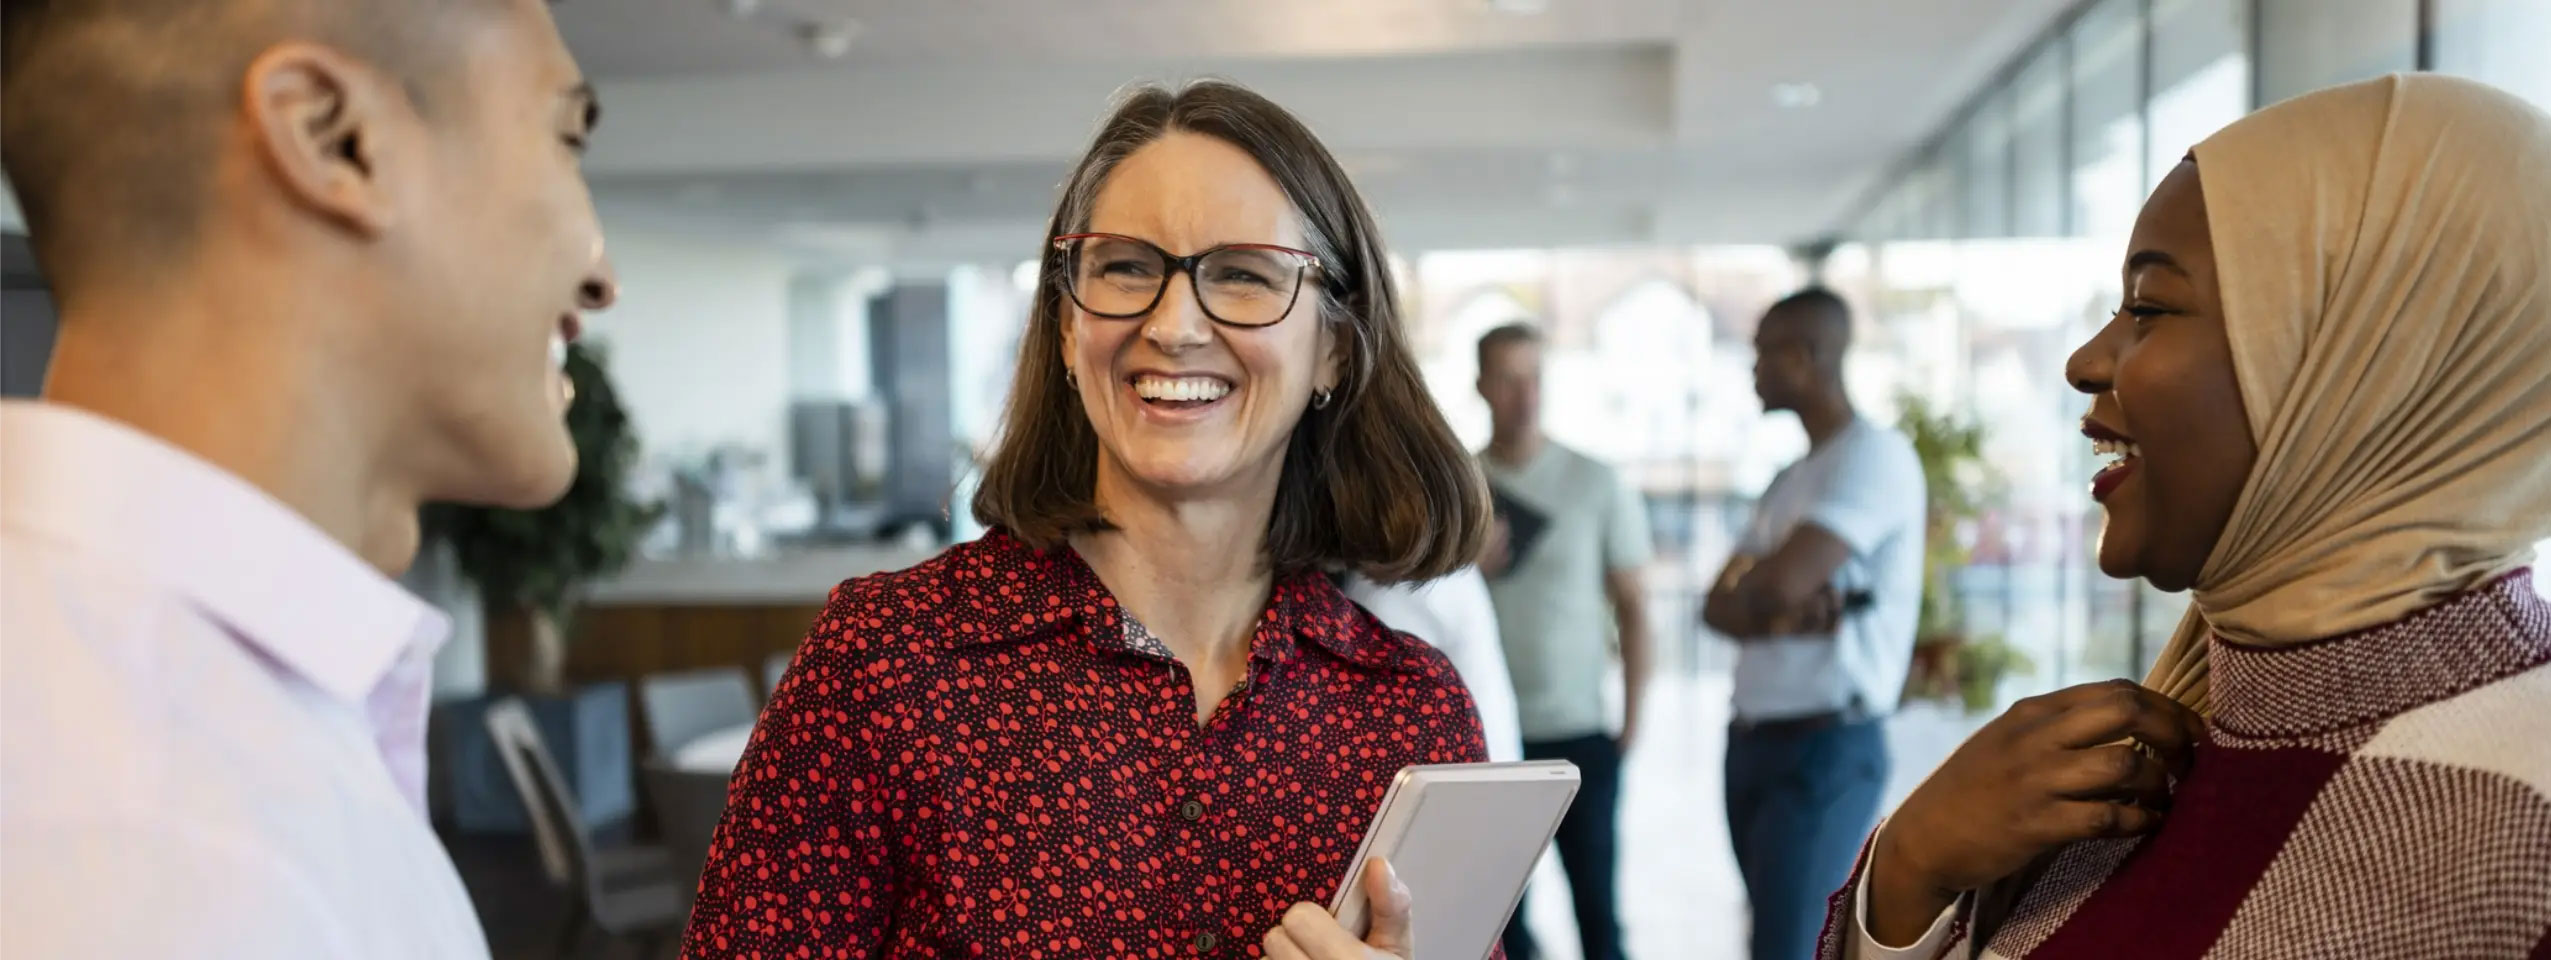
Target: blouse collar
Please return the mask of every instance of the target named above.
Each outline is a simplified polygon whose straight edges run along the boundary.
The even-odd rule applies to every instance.
[[[1020,639],[1066,629],[1077,629],[1100,651],[1172,660],[1166,645],[1123,610],[1084,559],[1067,545],[1039,550],[1000,529],[985,533],[981,546],[1005,561],[977,569],[1007,569],[1010,580],[994,588],[1022,612],[1018,631],[982,632],[958,638],[960,646]],[[1397,664],[1400,653],[1378,626],[1362,613],[1329,578],[1314,570],[1301,570],[1278,576],[1253,638],[1252,657],[1280,662],[1290,659],[1304,640],[1342,659],[1372,668]]]

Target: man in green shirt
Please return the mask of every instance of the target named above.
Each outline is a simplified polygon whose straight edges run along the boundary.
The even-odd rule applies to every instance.
[[[1616,903],[1617,811],[1622,757],[1635,740],[1643,691],[1652,660],[1639,576],[1652,551],[1642,501],[1608,466],[1548,440],[1540,430],[1541,336],[1533,327],[1517,324],[1493,329],[1479,341],[1479,391],[1492,408],[1493,438],[1479,460],[1496,500],[1499,533],[1483,563],[1516,695],[1526,758],[1570,760],[1582,771],[1581,790],[1558,830],[1556,843],[1571,889],[1585,959],[1622,960]],[[1607,719],[1605,689],[1616,643],[1624,680],[1623,715],[1616,735]],[[1516,960],[1533,957],[1534,949],[1519,922],[1508,930],[1507,953]]]

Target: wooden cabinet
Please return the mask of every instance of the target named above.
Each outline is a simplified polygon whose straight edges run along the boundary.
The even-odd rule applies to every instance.
[[[614,680],[633,682],[646,674],[720,666],[741,667],[759,680],[763,662],[771,654],[794,650],[823,609],[823,603],[685,603],[589,606],[579,611],[571,627],[564,679],[572,685]],[[519,677],[502,675],[528,660],[529,624],[520,612],[489,609],[487,624],[491,681],[500,687],[519,685]]]

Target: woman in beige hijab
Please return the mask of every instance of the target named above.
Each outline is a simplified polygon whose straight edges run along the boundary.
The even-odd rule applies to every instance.
[[[2093,484],[2107,517],[2098,557],[2105,573],[2193,591],[2192,611],[2143,687],[2117,680],[2025,700],[1978,732],[1883,825],[1828,927],[1827,957],[2551,957],[2551,609],[2530,586],[2531,544],[2551,533],[2551,115],[2480,83],[2407,74],[2318,92],[2252,114],[2199,145],[2155,190],[2133,232],[2120,311],[2069,363],[2066,376],[2093,399],[2084,430],[2113,460]]]

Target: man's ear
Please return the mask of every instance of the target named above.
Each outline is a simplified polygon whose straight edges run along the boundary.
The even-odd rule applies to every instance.
[[[245,73],[243,108],[253,142],[283,192],[315,213],[369,236],[389,229],[397,212],[382,177],[390,111],[404,108],[404,95],[389,95],[398,85],[357,60],[323,45],[294,41],[269,48],[254,59]]]

